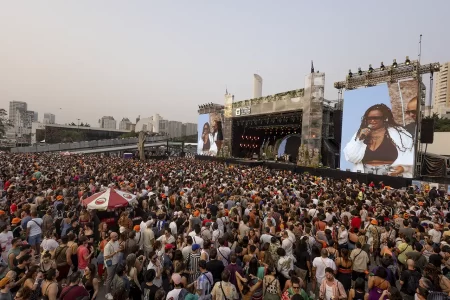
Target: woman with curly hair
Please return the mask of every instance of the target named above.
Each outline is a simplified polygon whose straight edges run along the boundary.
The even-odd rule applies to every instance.
[[[377,104],[368,108],[362,117],[360,127],[347,144],[344,149],[345,159],[349,162],[353,163],[353,172],[360,171],[364,173],[374,172],[372,174],[383,175],[387,174],[394,176],[402,175],[405,177],[412,177],[414,157],[414,144],[412,136],[402,127],[395,122],[391,109],[384,104]]]

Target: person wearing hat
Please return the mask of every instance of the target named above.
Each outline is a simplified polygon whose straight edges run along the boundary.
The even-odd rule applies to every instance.
[[[181,281],[181,277],[180,274],[176,273],[173,273],[171,277],[171,281],[172,281],[174,285],[174,289],[168,292],[166,298],[167,299],[184,299],[184,297],[188,294],[187,290],[183,289]],[[181,294],[181,298],[180,296]]]
[[[12,300],[13,298],[13,297],[10,290],[10,280],[8,277],[4,277],[1,281],[0,279],[0,299],[6,299],[4,300],[10,299]]]
[[[192,282],[196,280],[199,276],[200,275],[199,262],[201,258],[200,249],[201,251],[201,246],[198,244],[193,244],[192,247],[192,251],[188,256],[186,260],[187,269],[190,273],[190,282]]]

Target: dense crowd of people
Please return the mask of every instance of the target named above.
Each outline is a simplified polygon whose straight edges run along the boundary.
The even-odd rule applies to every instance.
[[[104,294],[106,299],[159,300],[210,299],[217,300],[258,299],[279,300],[320,300],[445,299],[450,295],[450,218],[447,195],[435,189],[424,191],[412,186],[399,190],[384,186],[383,182],[366,184],[347,180],[338,180],[258,167],[253,168],[185,158],[144,162],[100,155],[20,154],[0,153],[0,189],[2,193],[0,204],[0,300],[21,299],[95,299]],[[104,211],[87,210],[82,200],[109,188],[120,190],[136,195],[137,202],[129,207]]]

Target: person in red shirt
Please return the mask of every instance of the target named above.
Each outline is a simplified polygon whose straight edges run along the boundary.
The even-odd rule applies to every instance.
[[[353,216],[351,220],[351,224],[350,225],[351,229],[358,228],[358,230],[361,226],[361,222],[362,222],[361,218],[358,214],[353,211],[352,214]]]
[[[202,226],[205,227],[207,223],[212,223],[211,217],[211,213],[207,213],[206,216],[206,217],[202,222]]]
[[[90,260],[94,252],[93,250],[94,250],[92,246],[88,247],[88,239],[85,235],[79,238],[80,245],[77,250],[78,262],[78,270],[83,271],[87,266],[90,262]]]

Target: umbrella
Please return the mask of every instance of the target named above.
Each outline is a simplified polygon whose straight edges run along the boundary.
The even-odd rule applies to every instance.
[[[136,201],[137,196],[133,194],[127,192],[116,190],[115,192],[122,196],[124,198],[128,201],[130,205],[134,204],[138,204],[137,199]]]
[[[128,206],[130,201],[131,201],[136,197],[130,193],[126,193],[109,188],[106,191],[100,192],[93,195],[83,200],[83,204],[89,209],[104,210],[111,209]]]

